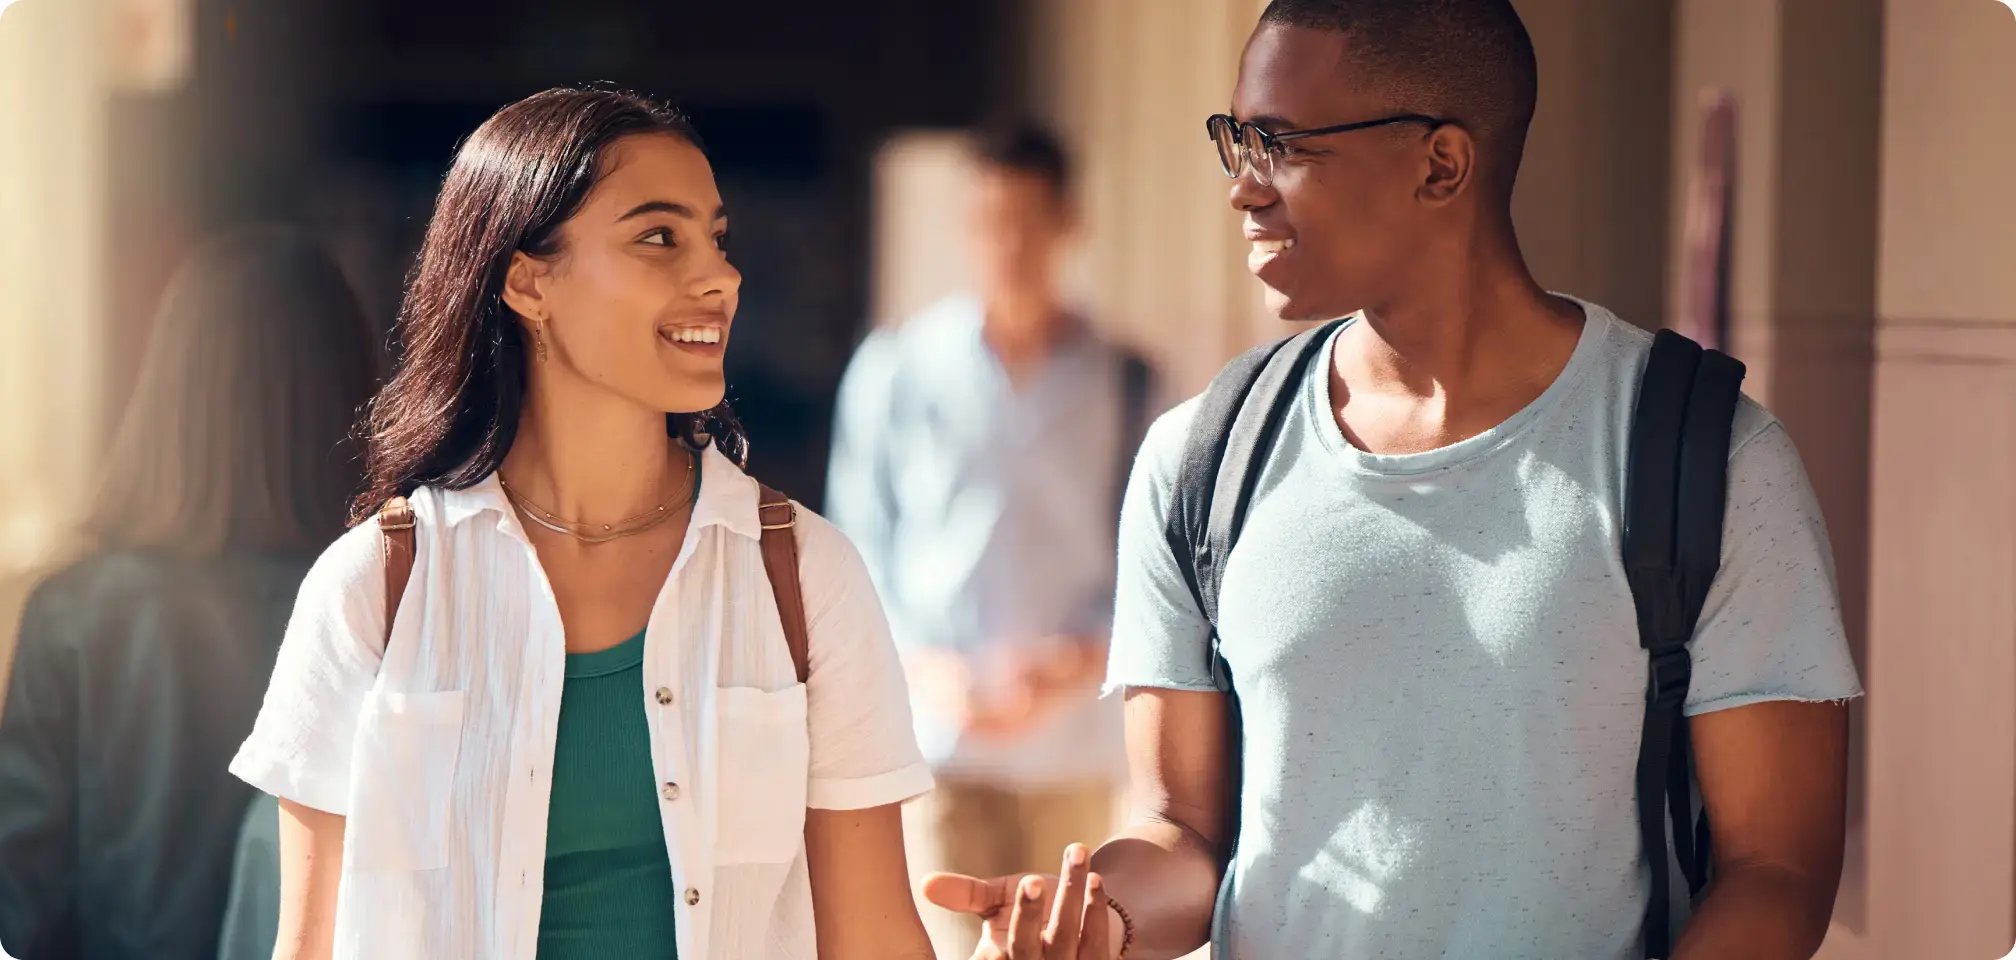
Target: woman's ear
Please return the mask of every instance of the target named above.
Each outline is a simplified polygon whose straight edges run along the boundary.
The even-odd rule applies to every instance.
[[[501,295],[504,303],[529,325],[537,328],[547,323],[547,306],[544,299],[543,284],[547,271],[547,265],[521,251],[515,251],[507,267]]]

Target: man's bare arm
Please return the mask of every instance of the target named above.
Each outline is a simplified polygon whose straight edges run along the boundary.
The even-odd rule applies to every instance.
[[[1675,949],[1673,960],[1804,960],[1813,956],[1825,937],[1839,882],[1844,847],[1848,720],[1846,706],[1824,703],[1770,702],[1704,715],[1691,720],[1699,781],[1715,839],[1713,878],[1703,901]]]
[[[1126,721],[1133,821],[1094,853],[1091,868],[1103,878],[1108,893],[1133,918],[1137,937],[1128,955],[1149,960],[1186,956],[1208,940],[1229,829],[1231,765],[1227,697],[1222,693],[1142,689],[1127,694]]]

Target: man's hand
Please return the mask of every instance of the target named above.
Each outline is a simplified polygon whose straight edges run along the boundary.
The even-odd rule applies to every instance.
[[[1017,875],[984,880],[957,874],[937,873],[927,877],[922,888],[926,898],[942,908],[981,917],[986,924],[971,960],[1114,960],[1114,919],[1108,906],[1101,878],[1089,871],[1089,852],[1083,844],[1072,844],[1065,852],[1061,876]]]
[[[921,647],[903,652],[902,660],[908,683],[930,710],[950,719],[963,729],[971,723],[973,706],[972,697],[973,680],[971,667],[966,657],[957,651],[939,647]]]

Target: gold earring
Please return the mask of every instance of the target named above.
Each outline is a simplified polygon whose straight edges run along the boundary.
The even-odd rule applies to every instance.
[[[547,350],[543,338],[543,326],[535,324],[533,328],[535,339],[537,359],[543,363],[547,358]]]

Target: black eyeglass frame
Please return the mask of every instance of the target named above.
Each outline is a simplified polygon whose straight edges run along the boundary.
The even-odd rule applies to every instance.
[[[1218,150],[1221,167],[1228,179],[1236,179],[1250,166],[1261,183],[1271,183],[1273,159],[1280,155],[1280,145],[1291,141],[1406,123],[1424,123],[1433,128],[1451,122],[1447,119],[1420,114],[1402,114],[1371,120],[1322,127],[1271,133],[1250,122],[1242,122],[1227,114],[1215,114],[1206,119],[1207,136]],[[1219,134],[1222,127],[1236,135],[1232,141],[1238,151],[1236,163],[1228,163]],[[1268,159],[1265,173],[1253,160],[1248,144],[1248,133],[1259,142]]]

